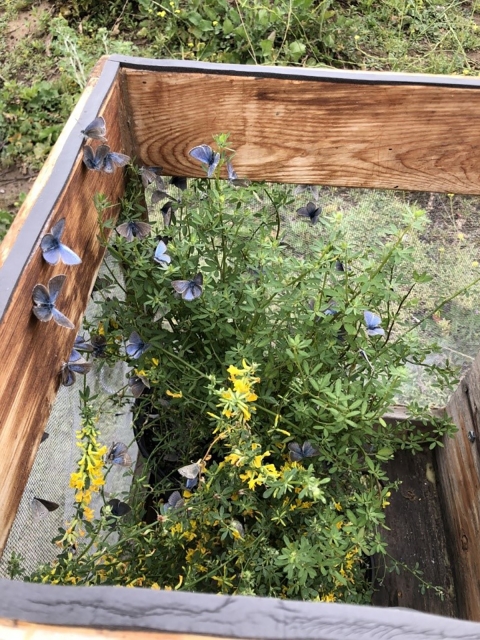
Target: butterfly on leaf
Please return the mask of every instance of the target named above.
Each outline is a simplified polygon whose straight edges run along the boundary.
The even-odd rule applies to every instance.
[[[76,379],[76,373],[84,375],[90,371],[93,363],[85,361],[77,350],[73,349],[68,362],[63,364],[61,370],[61,382],[63,386],[68,387],[73,385]]]
[[[32,295],[34,305],[32,310],[37,319],[43,322],[48,322],[53,318],[56,323],[61,326],[70,329],[74,329],[73,323],[56,308],[55,304],[65,281],[66,275],[59,275],[51,278],[48,283],[48,288],[42,284],[35,285]]]
[[[130,162],[130,158],[128,155],[112,151],[108,145],[101,145],[94,150],[90,145],[85,145],[84,150],[84,155],[83,160],[88,169],[96,171],[102,171],[108,173],[113,173],[117,167],[121,167],[124,166]]]
[[[134,359],[138,359],[150,348],[151,344],[149,343],[145,343],[137,332],[133,331],[129,337],[125,350],[126,350],[127,355]]]
[[[298,195],[305,192],[306,191],[310,191],[310,192],[316,201],[317,200],[319,196],[319,191],[317,186],[315,185],[301,184],[296,186],[294,190],[294,195]]]
[[[128,452],[128,447],[124,443],[120,442],[113,442],[107,454],[106,458],[107,462],[111,462],[113,464],[126,467],[131,465],[132,461],[131,457]]]
[[[106,124],[104,119],[102,116],[98,116],[88,125],[81,132],[85,138],[99,140],[103,142],[107,142],[106,135]]]
[[[126,503],[116,498],[114,498],[109,500],[101,510],[101,513],[106,517],[106,521],[112,531],[116,528],[117,524],[117,520],[121,517],[129,513],[131,510],[130,506]]]
[[[316,224],[320,215],[322,209],[312,202],[310,202],[304,207],[300,207],[297,211],[297,215],[311,220],[312,224]]]
[[[228,180],[231,185],[239,187],[245,187],[249,185],[251,181],[244,179],[239,179],[236,172],[233,168],[232,164],[228,161],[227,166]]]
[[[188,479],[192,480],[198,477],[202,469],[201,461],[190,464],[185,466],[178,469],[178,473],[184,477]]]
[[[214,151],[209,145],[203,144],[193,148],[189,151],[189,155],[199,161],[207,167],[207,177],[211,178],[220,161],[220,153]]]
[[[141,240],[145,238],[150,234],[151,230],[151,225],[145,222],[133,220],[131,220],[117,226],[116,231],[129,242],[133,241],[134,238],[137,238]]]
[[[366,332],[368,336],[385,335],[385,331],[381,326],[381,318],[373,313],[369,311],[364,311],[364,318],[366,325]]]
[[[177,280],[172,282],[172,286],[179,295],[186,301],[191,301],[201,296],[203,291],[203,275],[199,273],[191,280]]]
[[[100,334],[95,334],[90,337],[90,340],[92,348],[92,353],[93,357],[98,358],[106,358],[107,356],[106,350],[107,344],[107,340],[105,336]]]
[[[171,509],[176,509],[182,507],[184,504],[184,500],[181,495],[179,491],[175,491],[169,496],[168,501],[161,506],[161,511],[164,515],[166,513]]]
[[[289,456],[291,461],[300,461],[304,459],[304,458],[313,457],[319,454],[319,452],[316,448],[312,446],[310,442],[306,441],[301,446],[296,442],[290,442],[288,445],[289,452]]]
[[[160,240],[155,250],[154,258],[155,262],[159,263],[161,265],[167,265],[171,263],[171,257],[167,253],[167,246],[163,240]]]
[[[78,360],[81,356],[80,352],[83,351],[88,352],[92,352],[94,347],[86,341],[84,335],[78,334],[75,339],[73,347],[69,360],[74,361]]]
[[[335,265],[335,270],[341,272],[345,272],[345,268],[343,263],[339,260],[336,260]]]
[[[129,378],[128,383],[129,388],[132,394],[135,398],[139,398],[145,390],[145,389],[150,388],[150,382],[146,377],[142,376],[133,376]]]
[[[72,250],[61,242],[61,237],[63,233],[65,225],[65,218],[63,218],[53,226],[50,233],[45,234],[42,239],[40,245],[43,257],[48,264],[56,265],[60,260],[67,265],[76,265],[81,263],[82,261],[78,255]]]
[[[139,170],[142,182],[144,188],[148,188],[149,184],[155,183],[158,188],[164,188],[164,181],[162,175],[163,167],[158,167],[153,166],[149,167],[141,167]]]
[[[31,506],[32,514],[34,520],[38,520],[42,519],[47,516],[50,512],[54,511],[59,508],[59,504],[54,502],[35,497],[32,499]]]

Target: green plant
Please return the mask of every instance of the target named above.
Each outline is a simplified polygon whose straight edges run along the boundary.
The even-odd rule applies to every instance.
[[[105,337],[104,363],[127,357],[136,374],[149,384],[136,402],[137,437],[149,437],[150,502],[158,517],[147,519],[142,501],[132,501],[132,512],[114,523],[119,538],[113,541],[107,515],[85,526],[90,539],[71,554],[71,539],[53,568],[40,569],[31,579],[80,584],[116,584],[356,602],[368,601],[372,588],[365,580],[366,557],[386,551],[381,532],[389,494],[395,488],[382,467],[400,447],[415,450],[439,445],[443,434],[453,432],[449,422],[435,421],[428,434],[408,423],[388,426],[382,418],[406,377],[406,362],[423,363],[432,349],[411,339],[417,326],[400,313],[409,307],[415,286],[426,281],[427,276],[408,270],[413,252],[407,241],[410,233],[421,230],[426,221],[422,211],[407,209],[402,224],[388,224],[382,231],[382,242],[356,248],[345,239],[339,215],[324,216],[312,227],[311,249],[300,257],[282,238],[281,216],[296,204],[286,191],[259,184],[237,189],[217,177],[221,165],[232,157],[227,136],[216,136],[221,159],[214,180],[194,180],[174,211],[164,206],[154,230],[169,237],[160,262],[153,260],[157,240],[137,223],[146,214],[144,194],[137,179],[131,181],[122,214],[135,232],[132,237],[125,228],[108,240],[113,223],[105,219],[109,204],[98,196],[100,240],[123,267],[123,278],[110,277],[123,291],[123,301],[112,295],[108,282],[99,301],[98,319],[89,325],[89,331]],[[434,384],[452,385],[455,372],[444,366],[428,365]],[[427,408],[413,402],[409,410],[427,425],[433,423]],[[185,488],[177,471],[186,463],[190,480],[199,480],[196,490]],[[377,312],[383,320],[371,319],[376,328],[365,329],[364,311]],[[127,383],[118,397],[129,395]],[[172,500],[172,490],[184,491]]]

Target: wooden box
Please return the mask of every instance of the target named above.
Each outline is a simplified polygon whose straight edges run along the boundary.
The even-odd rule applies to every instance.
[[[475,116],[480,115],[480,80],[470,78],[226,65],[140,59],[112,56],[100,60],[84,92],[0,248],[0,501],[0,554],[4,547],[59,384],[58,369],[71,351],[76,332],[36,322],[31,314],[33,286],[63,271],[44,262],[38,249],[41,236],[61,217],[68,217],[69,244],[82,247],[87,258],[67,280],[62,293],[62,310],[79,328],[104,251],[97,242],[98,224],[92,196],[98,191],[117,204],[125,189],[125,173],[88,172],[82,161],[82,129],[99,113],[107,119],[110,147],[128,153],[141,165],[162,165],[167,175],[202,176],[200,165],[188,159],[189,148],[211,140],[213,133],[229,132],[238,174],[251,180],[470,194],[480,195],[480,133]],[[109,609],[109,601],[127,601],[129,592],[111,588],[65,588],[0,582],[0,616],[33,622],[153,630],[247,637],[327,638],[344,636],[342,624],[362,637],[371,637],[368,625],[386,625],[397,630],[409,620],[419,635],[455,628],[459,637],[480,637],[480,625],[427,618],[421,614],[337,605],[320,605],[169,593],[135,592],[132,618]],[[446,546],[435,553],[452,566],[456,605],[435,611],[480,622],[480,362],[478,358],[448,403],[447,411],[458,426],[458,432],[433,459],[442,521],[433,525],[446,528]],[[81,615],[91,598],[97,598],[99,615],[111,610],[104,623]],[[398,583],[392,583],[385,604],[416,606],[402,597]],[[63,603],[53,618],[46,618],[32,603]],[[236,614],[221,624],[219,614],[203,615],[213,607],[222,610],[222,602]],[[150,622],[138,621],[139,612],[146,606],[160,608]],[[12,604],[13,592],[17,602],[27,602],[25,616]],[[161,612],[178,610],[177,624]],[[183,606],[189,611],[188,623],[181,623]],[[266,620],[257,629],[248,619]],[[292,622],[300,615],[305,617],[305,625]],[[432,548],[440,544],[435,536],[429,543]],[[115,218],[118,207],[113,205],[109,213]],[[403,419],[398,411],[388,419]],[[67,608],[75,613],[62,619]],[[473,446],[468,431],[477,436]],[[282,611],[277,623],[271,622]]]

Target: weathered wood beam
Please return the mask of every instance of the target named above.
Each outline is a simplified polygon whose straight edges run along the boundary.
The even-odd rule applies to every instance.
[[[0,619],[55,626],[65,631],[64,637],[71,640],[88,636],[101,630],[140,632],[138,636],[119,636],[123,638],[144,640],[146,631],[168,634],[163,640],[194,640],[190,635],[215,636],[221,639],[290,640],[337,640],[347,638],[370,640],[374,638],[400,638],[404,640],[443,640],[450,638],[469,640],[480,638],[480,624],[437,616],[404,609],[384,608],[356,605],[303,602],[257,597],[210,595],[183,592],[155,591],[150,589],[113,587],[65,587],[0,580]],[[77,636],[72,636],[73,630],[64,627],[76,627]]]
[[[57,302],[58,308],[79,328],[104,251],[98,241],[98,216],[93,199],[95,193],[103,193],[111,203],[118,203],[125,186],[124,172],[120,169],[111,175],[87,170],[82,161],[82,136],[79,131],[101,111],[108,123],[108,138],[112,149],[121,150],[121,136],[119,114],[120,93],[118,80],[118,64],[104,59],[97,69],[10,230],[1,246],[0,297],[0,360],[2,364],[0,379],[0,448],[3,453],[0,457],[0,556],[3,550],[37,451],[59,384],[59,370],[71,351],[76,333],[50,322],[40,322],[32,315],[32,290],[37,283],[47,284],[53,275],[66,274],[67,278]],[[62,240],[84,259],[81,265],[69,267],[60,263],[53,267],[44,261],[39,246],[41,237],[56,222],[65,216],[66,223]],[[106,211],[108,218],[117,215],[118,205]]]
[[[126,67],[123,71],[132,110],[132,126],[136,157],[142,164],[163,166],[168,175],[204,176],[201,165],[187,154],[193,146],[203,143],[211,144],[213,134],[230,133],[229,146],[236,151],[234,163],[239,177],[276,182],[480,194],[480,134],[472,125],[480,116],[480,81],[475,79],[462,83],[437,77],[434,85],[431,76],[410,76],[391,74],[366,74],[369,78],[350,72],[332,74],[322,70],[296,74],[291,70],[283,77],[276,69],[217,65],[210,73],[208,65],[166,65],[160,61],[146,70]]]

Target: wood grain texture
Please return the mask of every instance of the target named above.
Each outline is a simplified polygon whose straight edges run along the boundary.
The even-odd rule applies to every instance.
[[[480,530],[480,459],[479,450],[480,438],[479,419],[480,395],[480,356],[476,357],[472,367],[460,384],[447,405],[447,411],[457,426],[458,431],[453,438],[444,438],[444,448],[437,449],[436,456],[441,498],[449,548],[452,560],[459,613],[460,617],[480,621],[480,554],[479,550]],[[473,444],[467,436],[470,431],[476,435],[476,440]]]
[[[400,574],[393,572],[386,572],[385,567],[392,564],[391,560],[379,555],[374,557],[376,579],[382,583],[380,589],[374,593],[372,603],[377,606],[402,607],[453,617],[457,616],[452,570],[447,549],[447,544],[435,477],[433,452],[428,449],[414,455],[409,451],[398,451],[393,459],[385,465],[387,475],[391,481],[401,481],[400,488],[389,497],[390,504],[385,512],[387,529],[382,531],[382,537],[388,545],[388,553],[399,562],[413,568],[417,564],[423,573],[422,578],[425,582],[443,588],[446,595],[443,600],[431,588],[422,594],[420,589],[421,583],[410,571],[400,570]]]
[[[52,275],[66,274],[67,278],[55,306],[79,328],[104,251],[98,242],[98,216],[93,200],[94,193],[103,193],[111,203],[117,203],[124,190],[124,173],[120,169],[111,175],[87,170],[82,161],[82,137],[79,132],[93,117],[102,104],[101,110],[108,124],[109,143],[114,150],[121,150],[120,124],[118,118],[120,93],[111,68],[107,72],[104,81],[82,106],[82,113],[86,114],[66,138],[62,137],[52,153],[56,160],[53,168],[49,160],[34,186],[35,195],[22,210],[20,226],[15,227],[6,239],[8,249],[0,276],[4,310],[0,317],[0,360],[3,366],[0,381],[0,447],[3,453],[0,460],[0,554],[3,550],[11,526],[60,382],[59,373],[62,363],[68,359],[77,332],[49,323],[38,322],[32,313],[32,290],[37,283],[47,284]],[[39,246],[41,237],[57,221],[65,216],[66,223],[62,241],[84,259],[81,265],[69,267],[60,263],[53,267],[44,261]],[[108,216],[115,216],[119,207],[108,208]],[[13,273],[19,274],[16,280],[9,280]]]
[[[135,154],[141,164],[163,166],[168,175],[204,176],[200,164],[188,155],[190,148],[202,143],[212,144],[212,134],[230,132],[229,146],[236,150],[234,165],[240,177],[278,182],[480,194],[480,134],[472,125],[480,115],[480,83],[474,80],[471,87],[334,82],[255,77],[166,72],[158,73],[124,68],[131,108],[131,124],[136,144]]]
[[[421,613],[405,609],[368,607],[367,606],[293,601],[255,597],[212,595],[117,587],[66,587],[25,583],[2,580],[0,584],[0,618],[42,624],[115,630],[115,629],[215,636],[226,639],[287,640],[341,640],[351,638],[358,640],[478,640],[480,636],[480,624]]]

